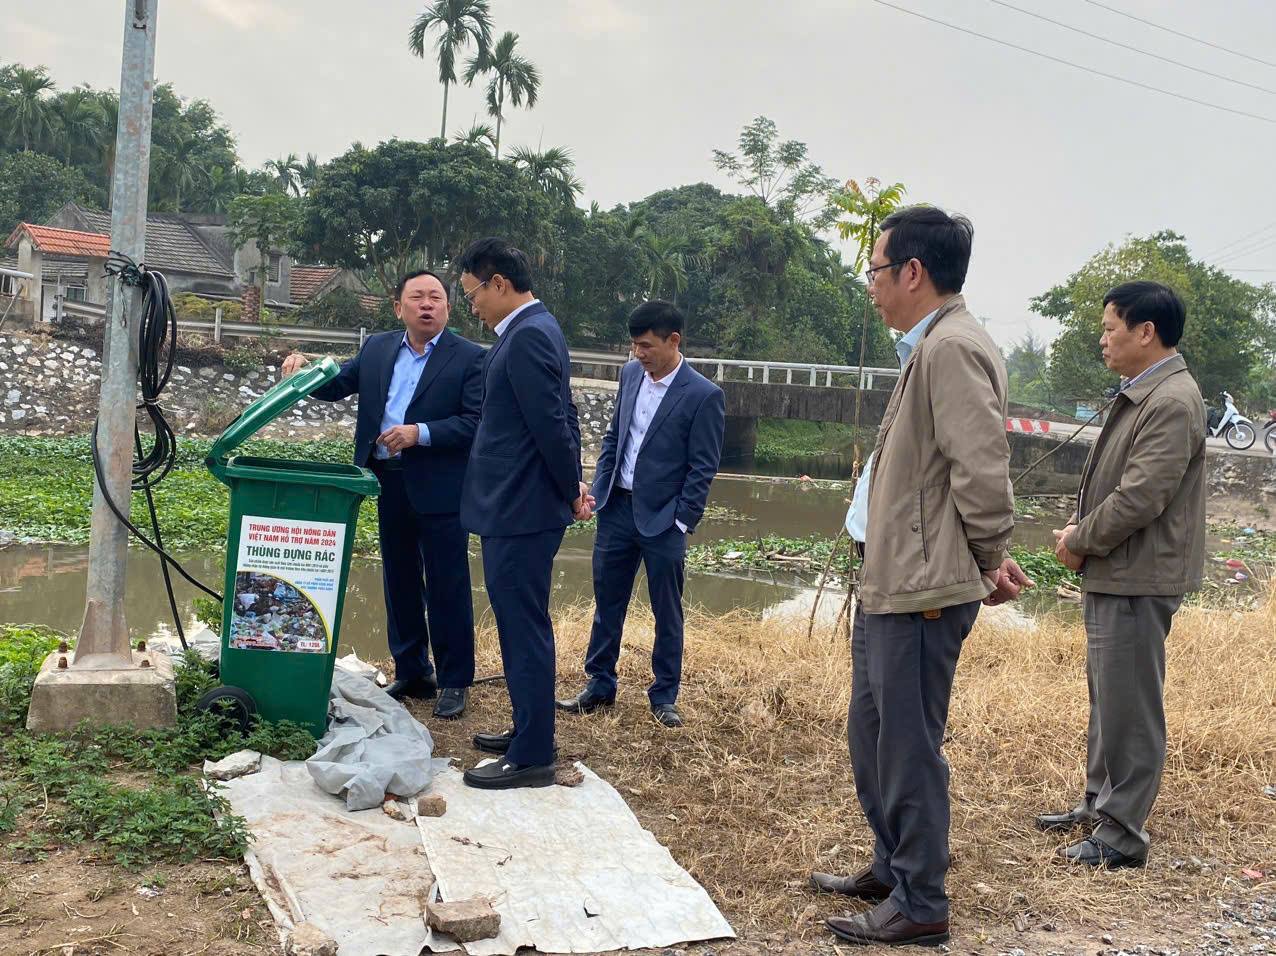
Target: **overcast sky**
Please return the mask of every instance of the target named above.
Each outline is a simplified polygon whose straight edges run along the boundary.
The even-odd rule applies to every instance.
[[[495,30],[519,32],[521,51],[540,67],[543,82],[535,111],[507,111],[504,144],[571,147],[585,188],[581,204],[631,202],[661,188],[704,180],[727,187],[710,162],[712,148],[732,148],[740,128],[759,113],[775,119],[783,136],[807,142],[811,157],[838,179],[871,177],[906,183],[910,197],[966,213],[977,229],[966,299],[1003,345],[1031,330],[1049,338],[1054,327],[1029,311],[1029,298],[1062,281],[1103,245],[1168,227],[1185,233],[1195,254],[1222,262],[1247,281],[1276,281],[1276,69],[1129,20],[1084,0],[1005,0],[1014,6],[1271,92],[1209,77],[1083,36],[987,0],[889,0],[893,4],[1088,67],[1269,119],[1250,119],[1134,87],[989,42],[866,0],[523,0],[492,0]],[[290,151],[330,159],[354,142],[437,136],[442,99],[435,64],[408,55],[406,36],[423,0],[160,0],[157,75],[184,96],[208,98],[238,139],[241,159],[251,167]],[[45,0],[5,5],[0,60],[47,65],[59,85],[118,86],[124,0]],[[1276,5],[1267,0],[1103,0],[1106,5],[1276,64]],[[478,86],[452,90],[448,133],[483,117]],[[1217,251],[1256,231],[1231,260]]]

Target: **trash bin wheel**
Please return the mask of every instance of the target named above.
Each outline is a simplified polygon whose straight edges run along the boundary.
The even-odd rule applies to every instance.
[[[251,695],[241,688],[229,686],[219,686],[204,693],[196,703],[196,709],[201,712],[213,713],[227,722],[241,733],[247,733],[257,712],[257,706]]]

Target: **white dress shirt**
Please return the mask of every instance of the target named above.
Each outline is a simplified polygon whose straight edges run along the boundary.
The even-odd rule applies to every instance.
[[[494,327],[494,332],[499,338],[516,317],[521,313],[532,306],[541,302],[536,298],[533,299],[519,306],[512,311]]]
[[[647,431],[672,383],[682,366],[684,359],[680,356],[674,369],[657,381],[645,370],[640,381],[638,394],[635,401],[624,454],[619,466],[616,482],[621,488],[632,492],[637,458]],[[686,525],[675,518],[675,523],[681,532],[686,533]]]

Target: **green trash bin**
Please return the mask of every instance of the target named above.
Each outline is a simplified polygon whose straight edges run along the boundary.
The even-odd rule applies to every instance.
[[[379,482],[369,470],[352,465],[263,458],[231,454],[236,448],[338,373],[339,366],[328,357],[281,381],[241,413],[215,442],[205,463],[214,476],[231,488],[221,638],[220,686],[199,702],[202,709],[218,708],[246,725],[254,712],[269,720],[290,720],[305,726],[317,739],[326,731],[328,702],[356,524],[362,499],[379,494]]]

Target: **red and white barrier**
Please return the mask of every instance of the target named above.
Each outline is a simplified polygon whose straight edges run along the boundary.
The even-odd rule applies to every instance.
[[[1007,418],[1006,423],[1006,431],[1035,434],[1045,434],[1049,432],[1051,423],[1047,421],[1024,418]]]

